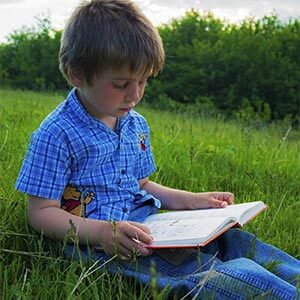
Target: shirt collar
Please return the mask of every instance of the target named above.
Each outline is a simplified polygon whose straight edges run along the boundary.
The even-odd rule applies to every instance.
[[[106,125],[101,121],[94,117],[89,114],[79,100],[76,94],[76,88],[73,88],[70,92],[67,98],[68,104],[69,102],[69,107],[72,111],[71,113],[82,121],[90,126],[94,127],[95,126],[99,128],[99,126],[102,130],[106,131],[115,132],[112,130]],[[121,129],[129,120],[130,116],[130,112],[123,117],[119,119],[117,125],[117,129]]]

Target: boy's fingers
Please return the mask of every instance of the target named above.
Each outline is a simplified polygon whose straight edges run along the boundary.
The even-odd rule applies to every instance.
[[[117,245],[113,247],[112,254],[113,255],[117,255],[117,259],[125,261],[128,261],[133,259],[134,255],[145,255],[144,251],[140,251],[140,249],[137,244],[131,239],[126,240],[128,241],[124,240],[122,244]]]
[[[148,226],[145,225],[137,222],[129,222],[130,224],[136,227],[137,227],[143,231],[148,234],[151,234],[151,232]]]
[[[148,227],[139,223],[131,222],[130,223],[131,227],[126,233],[128,237],[137,241],[137,242],[141,242],[146,244],[150,244],[152,242],[152,238],[150,235],[150,231]]]
[[[133,239],[134,244],[135,242],[134,248],[136,249],[137,253],[138,253],[142,256],[146,256],[151,255],[153,251],[151,250],[153,249],[149,249],[145,247],[150,244],[145,244],[140,241],[139,241],[135,239]]]
[[[217,192],[212,194],[213,198],[212,200],[214,203],[216,208],[217,207],[223,207],[227,205],[228,204],[233,204],[234,200],[234,194],[233,194],[229,192],[225,192],[219,193]]]
[[[230,204],[233,204],[234,202],[234,195],[232,194],[227,198],[227,202]]]
[[[214,198],[214,200],[213,198],[210,202],[210,206],[213,207],[217,208],[220,207],[225,207],[229,204],[225,201],[219,200]]]
[[[119,249],[120,255],[127,257],[132,256],[130,257],[134,257],[135,255],[139,256],[139,255],[143,256],[147,256],[151,254],[153,250],[145,248],[146,244],[135,238],[127,237],[127,238],[122,240]]]
[[[121,260],[127,261],[132,260],[139,256],[147,256],[153,253],[152,252],[152,251],[153,250],[142,247],[133,247],[131,250],[131,251],[127,249],[128,250],[121,252],[123,253],[117,253],[117,258]]]
[[[138,249],[138,253],[142,256],[146,256],[151,255],[153,251],[150,249],[148,249],[144,247],[139,247]]]
[[[229,204],[233,204],[234,200],[234,194],[230,193],[225,193],[223,198],[224,198],[225,201]]]

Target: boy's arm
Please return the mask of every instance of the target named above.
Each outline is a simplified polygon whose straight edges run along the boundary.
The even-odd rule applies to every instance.
[[[71,214],[61,209],[59,201],[40,198],[39,197],[29,196],[28,199],[28,213],[30,225],[37,231],[44,234],[47,237],[62,241],[73,226],[75,230],[80,243],[94,245],[99,245],[100,241],[99,236],[99,229],[105,230],[106,225],[105,222],[101,221],[85,219]]]
[[[161,185],[149,180],[148,178],[144,178],[139,180],[140,188],[146,191],[154,196],[160,200],[162,205],[162,209],[172,210],[193,209],[205,208],[214,207],[223,207],[229,204],[233,204],[234,199],[234,195],[229,192],[217,192],[197,193],[181,190],[171,188]]]
[[[149,234],[149,229],[144,225],[134,222],[128,222],[120,221],[112,223],[110,222],[79,217],[72,214],[61,209],[59,201],[46,199],[32,196],[28,196],[28,212],[30,225],[37,231],[52,239],[63,240],[67,236],[71,242],[75,235],[78,239],[79,243],[92,246],[101,246],[107,254],[112,255],[118,254],[121,259],[129,258],[134,250],[138,250],[141,255],[150,255],[151,251],[143,247],[143,244],[149,244],[153,240]],[[133,238],[139,241],[135,241]]]

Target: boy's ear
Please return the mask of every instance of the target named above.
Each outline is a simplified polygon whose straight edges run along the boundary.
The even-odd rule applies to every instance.
[[[79,73],[79,72],[76,71],[70,68],[68,68],[68,76],[69,80],[73,86],[78,87],[79,87],[84,83],[84,79],[82,77]]]

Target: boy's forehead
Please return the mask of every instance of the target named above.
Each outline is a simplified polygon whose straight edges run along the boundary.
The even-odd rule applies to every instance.
[[[105,70],[102,72],[102,76],[112,79],[117,80],[135,80],[144,79],[149,77],[149,75],[144,72],[140,72],[132,73],[129,68],[130,67],[120,67],[122,68],[114,69],[110,68]]]

